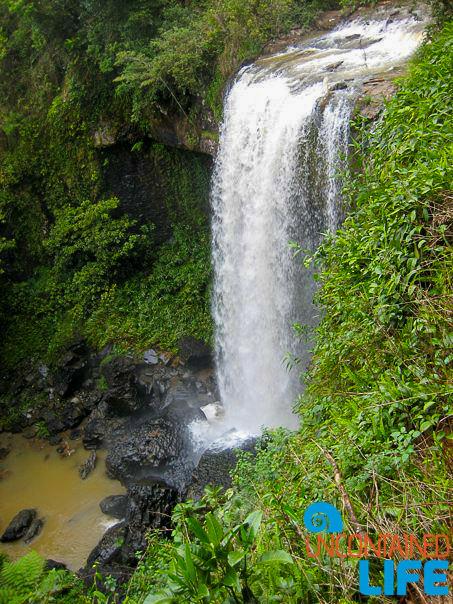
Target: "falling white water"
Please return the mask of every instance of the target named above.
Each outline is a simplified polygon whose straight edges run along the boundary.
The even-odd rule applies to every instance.
[[[308,352],[292,332],[292,322],[316,325],[317,314],[312,302],[313,280],[294,259],[289,243],[296,239],[305,249],[313,250],[323,233],[336,230],[341,220],[341,186],[339,173],[345,164],[349,140],[349,122],[355,99],[363,82],[400,65],[419,45],[425,23],[412,16],[392,22],[386,19],[367,22],[362,19],[351,22],[324,36],[242,69],[227,96],[213,184],[213,258],[215,275],[213,308],[216,327],[217,372],[220,396],[227,414],[222,426],[254,433],[263,426],[296,425],[290,407],[301,387],[295,370],[288,372],[284,361],[287,354],[301,356]]]

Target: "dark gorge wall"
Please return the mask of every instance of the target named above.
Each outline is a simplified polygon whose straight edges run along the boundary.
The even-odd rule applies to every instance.
[[[150,223],[154,224],[157,241],[162,242],[170,237],[172,225],[182,221],[190,224],[196,219],[202,219],[209,214],[209,183],[212,160],[209,156],[199,153],[176,149],[150,140],[134,143],[120,143],[98,151],[102,162],[102,186],[105,197],[118,197],[120,202],[119,210],[135,219],[139,225]]]

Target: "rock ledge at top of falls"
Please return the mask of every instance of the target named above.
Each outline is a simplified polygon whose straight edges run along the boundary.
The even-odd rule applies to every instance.
[[[176,112],[163,114],[159,118],[153,117],[148,123],[149,136],[165,145],[214,156],[217,149],[219,134],[219,125],[216,121],[212,111],[203,99],[198,98],[193,106],[190,119],[185,115]],[[106,148],[124,142],[133,142],[143,137],[128,126],[115,125],[104,118],[93,133],[93,142],[95,147]]]
[[[218,145],[220,124],[216,120],[212,111],[202,98],[197,98],[191,111],[191,121],[184,115],[177,113],[164,113],[158,118],[150,119],[148,124],[150,137],[168,146],[180,148],[205,154],[215,156]],[[324,11],[316,18],[310,30],[295,28],[286,35],[272,41],[265,46],[262,53],[254,59],[259,60],[284,51],[290,47],[300,45],[329,31],[341,24],[358,17],[385,18],[389,21],[401,19],[410,14],[430,14],[430,9],[426,3],[391,0],[384,0],[372,6],[362,6],[355,9],[349,7],[338,10]],[[371,78],[358,99],[359,108],[364,116],[373,119],[378,115],[382,106],[395,92],[395,85],[391,82],[405,71],[403,65],[400,70],[395,70],[376,82]],[[122,142],[135,142],[140,135],[128,126],[115,125],[104,118],[93,133],[94,146],[101,148],[110,147]],[[365,106],[361,101],[366,98]],[[227,89],[232,78],[226,84]]]

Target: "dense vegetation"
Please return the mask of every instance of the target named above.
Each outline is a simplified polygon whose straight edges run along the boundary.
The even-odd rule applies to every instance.
[[[210,340],[209,286],[210,274],[207,205],[210,165],[195,154],[179,152],[152,142],[157,127],[171,116],[174,123],[181,119],[184,141],[188,146],[200,139],[199,112],[210,108],[219,119],[223,86],[244,59],[252,57],[275,34],[287,31],[292,25],[305,26],[324,4],[323,0],[300,2],[293,0],[258,1],[216,0],[135,0],[131,2],[87,0],[6,0],[0,4],[0,287],[2,291],[0,314],[2,367],[14,368],[23,360],[54,360],[75,334],[82,334],[97,348],[110,340],[120,349],[141,349],[150,345],[175,350],[180,336],[189,335]],[[147,162],[161,186],[150,203],[165,206],[165,217],[134,217],[132,208],[112,194],[108,175],[112,154],[101,142],[109,137],[127,146],[137,162]]]
[[[173,541],[151,535],[148,551],[140,554],[137,570],[127,586],[126,603],[189,602],[350,602],[359,600],[357,561],[306,558],[303,513],[309,504],[324,499],[341,510],[347,533],[414,535],[449,533],[452,520],[448,505],[451,476],[451,337],[452,213],[453,23],[446,23],[423,48],[379,122],[371,128],[357,118],[353,169],[346,179],[345,194],[351,211],[336,237],[326,238],[313,257],[303,261],[318,266],[320,286],[318,297],[325,316],[316,332],[316,347],[297,409],[302,423],[296,433],[281,431],[264,434],[256,458],[244,453],[234,473],[234,488],[222,495],[210,490],[201,502],[186,502],[175,508]],[[208,100],[211,91],[198,79],[204,68],[229,69],[228,56],[247,56],[271,34],[297,18],[296,2],[255,3],[260,25],[250,48],[244,41],[251,33],[242,17],[253,3],[215,2],[197,3],[196,19],[187,21],[193,3],[156,2],[161,19],[152,31],[160,30],[159,40],[144,30],[140,49],[127,47],[128,28],[143,27],[144,19],[129,20],[131,3],[116,12],[123,16],[101,46],[99,31],[114,3],[79,3],[93,11],[89,29],[67,33],[57,26],[54,39],[65,36],[66,100],[49,92],[54,84],[45,67],[47,49],[31,70],[37,80],[34,100],[18,74],[15,85],[24,87],[23,113],[13,116],[6,100],[2,106],[3,150],[1,213],[6,225],[0,243],[2,283],[12,292],[2,305],[3,319],[15,316],[14,335],[23,320],[37,316],[37,329],[61,330],[51,347],[68,331],[81,328],[97,346],[107,340],[134,347],[155,341],[171,347],[184,331],[208,337],[210,326],[206,295],[209,274],[207,225],[202,210],[188,216],[184,209],[188,193],[170,200],[176,213],[171,228],[172,238],[160,242],[151,224],[139,228],[132,217],[118,211],[118,200],[103,197],[98,187],[99,158],[87,139],[96,111],[108,96],[110,111],[140,122],[147,110],[176,98],[184,111],[190,107],[190,95],[201,89]],[[33,556],[21,564],[4,564],[0,576],[0,602],[107,602],[96,586],[88,593],[67,572],[46,572]],[[25,22],[45,27],[57,16],[71,23],[63,0],[35,24],[33,10],[14,13],[16,6],[42,7],[40,3],[8,2],[8,23],[32,45],[40,42],[39,30],[25,30]],[[229,12],[207,38],[194,35],[220,7]],[[19,348],[17,336],[6,341],[7,358],[17,361],[32,336],[25,332]],[[90,76],[73,57],[91,57],[100,77],[81,83]],[[371,584],[382,583],[382,560],[370,560]],[[179,56],[194,52],[199,62],[176,63],[169,59],[174,48]],[[190,32],[194,47],[182,45],[184,27]],[[113,94],[111,75],[120,76],[118,92]],[[37,575],[33,588],[24,578],[30,571]],[[141,65],[156,76],[147,84]],[[264,8],[279,10],[283,24]],[[146,258],[150,268],[146,272],[136,258]],[[5,49],[2,60],[11,62],[11,48]],[[173,301],[185,313],[171,313]],[[232,27],[222,39],[224,23]],[[142,93],[132,84],[140,78]],[[162,151],[152,146],[153,158]]]

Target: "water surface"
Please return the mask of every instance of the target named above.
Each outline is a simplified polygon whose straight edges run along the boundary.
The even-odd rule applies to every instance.
[[[80,479],[78,468],[89,455],[80,441],[66,440],[70,455],[62,458],[53,447],[41,440],[28,440],[19,435],[0,434],[0,447],[8,446],[12,449],[8,456],[0,462],[0,535],[13,517],[23,508],[37,508],[39,516],[45,519],[43,530],[28,546],[22,540],[6,544],[0,543],[0,552],[5,552],[12,558],[17,558],[33,548],[44,557],[63,562],[73,571],[83,566],[90,551],[97,543],[107,528],[116,521],[104,515],[99,508],[99,502],[108,495],[125,493],[121,483],[106,477],[103,451],[98,453],[98,461],[94,472],[85,480]]]

